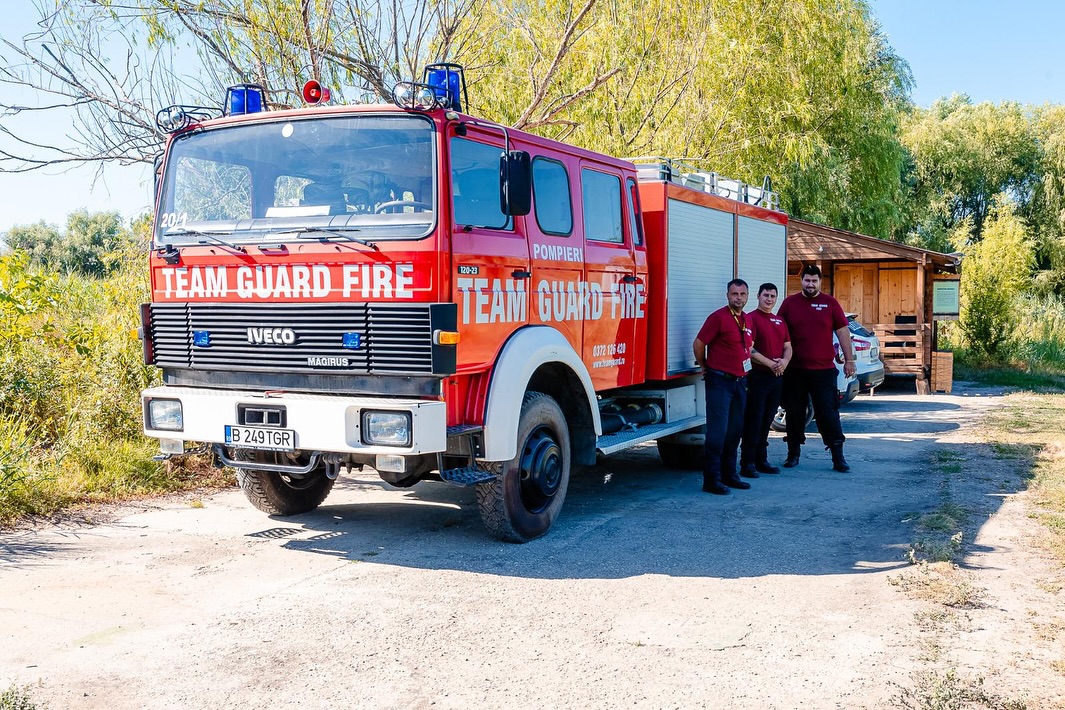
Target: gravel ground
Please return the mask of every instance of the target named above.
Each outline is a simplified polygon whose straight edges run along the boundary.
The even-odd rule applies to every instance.
[[[549,536],[522,546],[488,540],[478,520],[473,492],[430,481],[404,491],[386,486],[371,472],[340,480],[324,506],[311,514],[282,519],[263,516],[234,489],[198,499],[174,497],[99,511],[100,521],[27,527],[0,536],[0,691],[17,683],[41,707],[66,708],[622,708],[903,708],[925,693],[932,674],[1021,701],[1029,708],[1065,707],[1065,578],[1039,550],[1016,463],[981,456],[977,424],[999,393],[959,386],[953,395],[880,394],[855,400],[843,410],[852,474],[836,474],[813,434],[798,468],[753,481],[753,488],[724,498],[699,493],[699,474],[665,469],[652,445],[626,452],[575,476],[562,515]],[[981,605],[958,611],[920,597],[900,582],[917,570],[906,559],[919,514],[942,506],[945,494],[976,513],[961,574],[983,592]],[[941,448],[961,452],[961,471],[945,474],[931,463]],[[775,437],[770,457],[782,460],[785,446]]]

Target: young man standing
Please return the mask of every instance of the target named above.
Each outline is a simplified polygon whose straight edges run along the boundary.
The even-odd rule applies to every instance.
[[[856,372],[856,359],[845,313],[836,298],[821,292],[821,271],[816,265],[806,265],[801,272],[802,291],[786,298],[777,313],[789,328],[793,350],[791,366],[784,372],[783,395],[787,421],[786,440],[789,451],[783,467],[790,468],[799,464],[801,446],[805,441],[806,408],[808,399],[812,399],[815,419],[824,444],[831,452],[834,471],[845,472],[850,470],[843,453],[844,439],[838,409],[837,373],[832,335],[834,331],[845,354],[844,373],[849,378]]]
[[[751,368],[750,353],[751,339],[743,309],[748,299],[748,286],[743,280],[735,279],[726,284],[728,305],[713,312],[706,319],[693,344],[696,362],[704,374],[706,413],[705,453],[703,491],[719,495],[729,494],[729,488],[750,489],[750,484],[741,480],[736,473],[737,449],[741,437],[747,388],[746,377]]]
[[[776,284],[764,283],[758,288],[756,309],[746,315],[753,336],[752,369],[748,376],[748,388],[740,460],[741,476],[757,478],[759,473],[777,474],[781,469],[768,463],[768,432],[780,402],[783,375],[792,357],[792,347],[787,326],[782,319],[772,312],[778,296]]]

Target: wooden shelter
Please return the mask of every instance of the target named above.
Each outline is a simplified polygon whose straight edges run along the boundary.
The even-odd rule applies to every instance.
[[[957,319],[957,297],[961,257],[908,246],[793,218],[789,221],[787,233],[788,263],[787,294],[800,290],[800,272],[805,264],[816,264],[822,271],[822,290],[837,297],[846,312],[853,313],[862,324],[875,332],[881,343],[880,355],[887,374],[912,374],[916,376],[918,393],[927,393],[929,388],[949,390],[949,359],[933,353],[935,349],[936,320]]]

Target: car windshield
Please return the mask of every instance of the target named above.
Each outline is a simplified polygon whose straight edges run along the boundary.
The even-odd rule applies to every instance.
[[[874,334],[866,328],[852,316],[848,316],[848,328],[852,334],[867,338],[872,337]]]
[[[300,236],[373,240],[423,237],[429,233],[436,220],[435,133],[432,123],[420,116],[354,116],[293,118],[188,132],[174,139],[167,159],[155,236],[156,244],[275,242]]]

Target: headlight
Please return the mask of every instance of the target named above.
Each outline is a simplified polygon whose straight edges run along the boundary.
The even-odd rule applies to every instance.
[[[361,437],[364,444],[403,447],[409,447],[411,443],[411,416],[409,412],[363,411],[361,419],[362,425]]]
[[[147,402],[148,418],[148,429],[154,429],[172,431],[183,431],[183,421],[182,406],[180,400],[160,399],[152,399]]]

